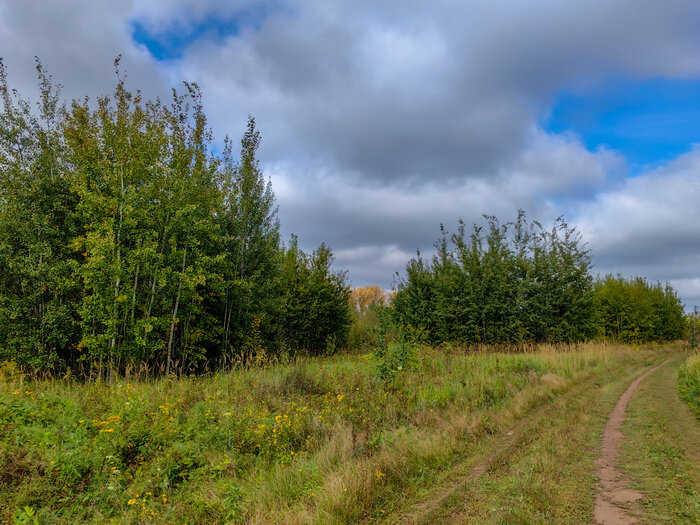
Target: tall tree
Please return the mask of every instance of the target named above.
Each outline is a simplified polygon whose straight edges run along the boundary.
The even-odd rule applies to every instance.
[[[256,154],[260,144],[260,134],[256,128],[254,118],[249,116],[247,129],[241,141],[240,162],[233,162],[231,141],[227,138],[224,153],[224,210],[221,217],[221,228],[225,258],[223,268],[224,282],[222,319],[223,331],[221,342],[222,352],[227,353],[241,347],[247,338],[247,331],[256,319],[262,319],[265,331],[270,335],[272,318],[277,315],[280,306],[278,294],[281,258],[278,220],[274,194],[270,181],[266,181],[259,165]]]
[[[36,107],[8,87],[5,66],[0,59],[0,101],[2,105],[0,116],[0,266],[4,269],[0,273],[0,359],[11,358],[36,366],[56,366],[66,358],[79,337],[76,328],[76,294],[80,292],[72,276],[78,264],[77,256],[69,249],[70,241],[83,230],[81,221],[75,212],[77,197],[71,189],[63,155],[64,146],[60,127],[63,111],[60,101],[60,86],[55,86],[38,59],[36,64],[41,98]]]

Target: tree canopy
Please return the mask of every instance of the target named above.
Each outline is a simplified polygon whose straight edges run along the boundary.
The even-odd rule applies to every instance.
[[[141,93],[128,91],[116,61],[118,81],[113,94],[93,101],[87,98],[61,106],[60,90],[37,61],[41,99],[34,105],[9,88],[4,67],[0,64],[0,262],[0,356],[33,367],[79,367],[99,373],[140,365],[182,371],[239,358],[243,349],[255,348],[269,355],[283,350],[325,352],[346,341],[350,311],[345,273],[331,270],[332,252],[325,244],[309,256],[301,251],[295,237],[288,248],[281,243],[274,192],[262,172],[256,157],[261,138],[251,116],[237,155],[232,141],[226,137],[222,154],[215,154],[199,87],[185,82],[182,92],[173,91],[171,102],[144,99]]]

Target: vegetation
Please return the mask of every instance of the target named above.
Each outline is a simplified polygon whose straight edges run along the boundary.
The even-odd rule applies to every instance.
[[[229,521],[347,523],[382,515],[382,508],[390,508],[405,488],[423,486],[482,440],[495,433],[504,435],[514,420],[580,383],[584,392],[597,392],[589,383],[627,367],[643,365],[658,358],[654,351],[587,345],[560,352],[548,347],[537,353],[476,355],[421,349],[411,366],[395,367],[392,378],[379,379],[380,360],[370,355],[323,358],[298,358],[292,363],[194,377],[151,379],[127,378],[79,383],[71,379],[31,379],[6,364],[0,374],[0,513],[6,522],[34,511],[41,523],[116,522],[157,522],[208,523]]]
[[[680,365],[678,377],[678,391],[681,399],[685,401],[691,409],[695,411],[696,415],[700,418],[700,353],[695,352],[689,356],[685,362]]]
[[[392,295],[375,286],[349,290],[345,272],[333,270],[333,253],[326,244],[306,254],[295,237],[282,244],[274,193],[256,161],[261,138],[251,116],[237,156],[231,139],[216,154],[198,86],[188,83],[168,104],[128,91],[116,60],[118,84],[112,96],[60,105],[60,89],[37,63],[41,97],[36,107],[10,88],[0,61],[0,412],[0,517],[15,523],[141,522],[176,523],[266,522],[351,523],[384,519],[389,508],[413,522],[455,521],[541,522],[590,521],[594,480],[590,475],[599,430],[624,383],[666,351],[618,344],[676,340],[686,333],[692,346],[699,338],[697,314],[684,319],[682,305],[672,287],[614,276],[593,279],[589,252],[576,230],[559,218],[549,231],[520,212],[511,224],[490,216],[468,234],[462,221],[453,235],[444,230],[430,262],[416,254]],[[682,497],[698,498],[679,455],[659,458],[656,432],[667,424],[652,413],[656,402],[638,406],[638,421],[630,431],[650,458],[635,479],[660,501],[649,514],[659,520]],[[700,413],[700,361],[695,353],[680,368],[677,390],[683,400]],[[668,467],[675,477],[663,487],[645,483],[645,475]],[[414,513],[406,497],[428,501]]]
[[[332,271],[332,251],[324,244],[311,255],[303,253],[294,237],[286,248],[280,242],[274,195],[255,158],[261,140],[252,117],[241,142],[240,159],[234,159],[232,142],[227,138],[221,156],[214,153],[200,92],[196,84],[185,84],[184,94],[174,92],[171,104],[144,100],[140,92],[128,92],[116,61],[118,81],[114,94],[91,103],[87,98],[65,108],[59,104],[59,90],[38,63],[41,97],[36,109],[8,87],[5,69],[0,65],[0,243],[0,357],[33,369],[78,370],[98,375],[139,367],[180,372],[279,355],[287,351],[330,352],[346,343],[350,321],[349,290],[343,273]]]
[[[642,278],[628,279],[609,275],[595,283],[594,290],[596,315],[599,317],[600,335],[618,341],[630,343],[657,341],[671,341],[681,339],[684,334],[686,321],[684,317],[683,306],[676,293],[668,284],[664,288],[659,284],[652,285]]]
[[[393,293],[388,292],[375,285],[365,287],[359,287],[352,290],[350,298],[352,321],[349,336],[349,347],[354,350],[367,352],[374,351],[385,344],[386,337],[379,337],[392,323],[390,316],[391,310],[390,306],[393,297]]]
[[[679,363],[684,359],[682,354],[673,357],[671,362],[653,373],[641,383],[635,396],[631,399],[623,428],[624,438],[621,449],[626,473],[632,481],[631,486],[645,495],[639,505],[640,515],[638,522],[644,524],[665,524],[700,523],[700,422],[684,405],[676,394]]]
[[[421,328],[432,343],[454,343],[472,345],[517,345],[541,342],[557,343],[583,341],[598,337],[625,342],[670,341],[682,338],[685,325],[682,303],[671,286],[652,285],[639,278],[630,280],[611,276],[593,281],[589,254],[578,233],[562,219],[557,220],[551,230],[546,232],[537,221],[528,222],[521,210],[515,222],[503,224],[495,217],[486,216],[487,230],[475,225],[471,234],[467,237],[464,223],[460,221],[456,234],[450,234],[443,228],[443,236],[436,244],[436,254],[429,263],[419,255],[407,264],[405,277],[398,282],[398,290],[393,301],[394,317],[397,322]]]

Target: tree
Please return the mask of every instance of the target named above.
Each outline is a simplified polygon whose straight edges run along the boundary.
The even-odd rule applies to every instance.
[[[36,62],[41,97],[34,110],[31,103],[9,88],[4,65],[0,59],[0,99],[2,103],[0,118],[0,264],[4,270],[0,274],[0,359],[11,358],[34,367],[60,366],[65,359],[70,360],[70,350],[80,337],[76,328],[78,287],[73,275],[78,265],[78,257],[69,249],[70,241],[82,231],[83,223],[75,211],[77,196],[71,189],[63,154],[64,146],[60,126],[63,110],[60,104],[60,86],[55,86],[40,62]]]
[[[472,233],[467,237],[463,221],[458,222],[457,232],[451,235],[442,227],[442,238],[435,244],[436,254],[429,264],[419,254],[406,265],[406,277],[399,282],[393,305],[398,322],[416,327],[428,333],[432,342],[456,342],[470,344],[519,344],[536,341],[560,342],[585,340],[594,333],[589,255],[577,232],[561,219],[556,220],[551,232],[546,232],[537,221],[527,223],[524,212],[519,211],[517,221],[501,224],[496,217],[486,215],[487,229],[474,224]]]
[[[350,289],[345,280],[345,272],[332,271],[333,256],[331,251],[324,243],[309,256],[299,248],[297,238],[293,235],[289,247],[285,250],[282,271],[283,306],[279,329],[285,343],[294,349],[302,349],[313,354],[333,353],[336,349],[346,344],[351,320],[351,311],[349,303]]]
[[[281,258],[278,220],[274,193],[270,182],[266,181],[260,169],[256,154],[260,144],[260,133],[256,130],[254,117],[249,117],[247,129],[241,141],[240,164],[233,161],[231,143],[227,138],[224,154],[224,206],[220,221],[224,255],[222,267],[223,279],[223,306],[221,314],[223,329],[221,347],[223,354],[241,346],[246,341],[248,328],[255,319],[262,319],[269,338],[272,330],[271,321],[278,313],[279,306],[278,293]]]

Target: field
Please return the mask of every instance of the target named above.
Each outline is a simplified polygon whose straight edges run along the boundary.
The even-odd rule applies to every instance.
[[[633,378],[652,365],[671,359],[640,396],[658,398],[653,405],[633,399],[624,432],[631,438],[622,451],[631,481],[645,494],[653,494],[653,503],[641,503],[653,523],[680,523],[700,518],[700,463],[696,448],[700,427],[677,394],[678,369],[686,354],[679,348],[590,344],[558,348],[541,346],[526,353],[467,353],[461,350],[422,348],[412,366],[396,367],[387,379],[378,379],[378,363],[372,355],[302,358],[261,368],[231,370],[201,377],[153,379],[128,376],[110,383],[74,381],[71,377],[30,379],[6,363],[0,371],[0,520],[14,523],[370,523],[592,523],[596,486],[594,460],[599,451],[603,428],[612,407]],[[674,400],[672,419],[659,410]],[[663,427],[667,445],[651,437]]]

